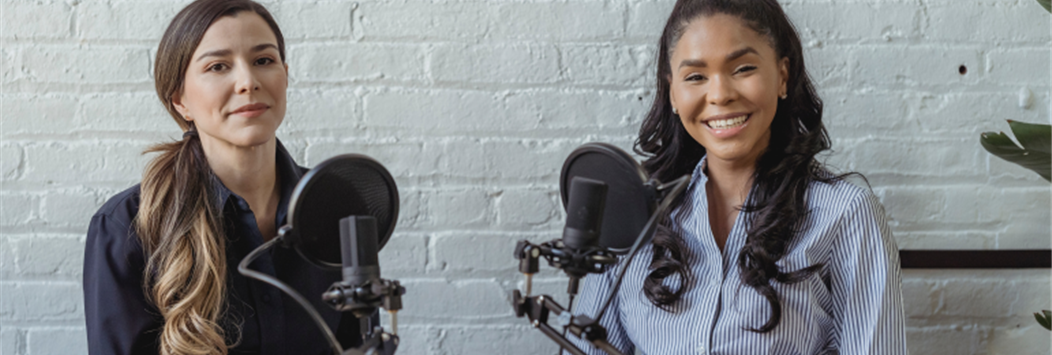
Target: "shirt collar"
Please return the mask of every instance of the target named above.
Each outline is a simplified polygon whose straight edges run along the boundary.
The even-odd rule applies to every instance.
[[[695,185],[707,183],[707,175],[705,172],[707,159],[707,155],[703,155],[697,164],[692,174],[690,185],[687,187],[690,188]]]
[[[292,193],[303,174],[303,170],[298,166],[280,141],[276,141],[276,171],[278,175],[281,193],[276,217],[279,224],[283,222],[288,209],[288,204]],[[222,211],[226,205],[235,194],[229,189],[217,178],[215,178],[214,185],[217,198],[218,210]],[[238,197],[236,204],[240,203],[244,203],[244,200]],[[248,210],[247,206],[238,206],[239,209]]]

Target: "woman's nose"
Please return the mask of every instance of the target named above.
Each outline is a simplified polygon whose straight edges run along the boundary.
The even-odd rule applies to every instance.
[[[738,94],[731,81],[722,75],[716,75],[710,79],[709,89],[706,98],[709,104],[713,105],[722,106],[732,102],[736,99]]]
[[[243,94],[258,90],[260,89],[260,85],[250,65],[241,65],[239,70],[237,70],[236,86],[235,89],[238,94]]]

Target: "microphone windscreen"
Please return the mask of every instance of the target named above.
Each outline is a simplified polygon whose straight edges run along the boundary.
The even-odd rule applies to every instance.
[[[372,216],[376,221],[377,250],[382,249],[393,232],[398,215],[399,199],[396,185],[390,174],[381,164],[366,156],[354,154],[347,154],[328,159],[309,171],[298,183],[289,206],[288,225],[292,227],[290,242],[303,257],[320,266],[337,270],[342,266],[340,220],[349,216]]]
[[[616,253],[623,254],[628,252],[656,207],[656,201],[646,187],[647,174],[631,156],[617,147],[603,143],[588,143],[576,149],[565,161],[560,178],[560,190],[564,207],[569,208],[568,204],[573,180],[579,177],[600,181],[606,184],[608,188],[605,200],[598,245]],[[570,213],[568,208],[568,222]]]
[[[569,247],[579,249],[598,245],[598,240],[601,230],[601,224],[605,206],[607,191],[607,185],[601,181],[578,176],[572,179],[570,191],[570,196],[566,211],[567,215],[563,238],[563,242]]]

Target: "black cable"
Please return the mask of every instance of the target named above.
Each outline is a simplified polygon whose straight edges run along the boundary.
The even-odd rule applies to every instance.
[[[658,191],[666,189],[669,185],[673,185],[671,189],[639,235],[631,248],[627,259],[620,271],[617,279],[595,320],[597,323],[601,320],[618,291],[627,270],[632,261],[636,255],[644,239],[649,239],[644,237],[653,232],[663,215],[677,195],[683,192],[690,180],[690,175],[685,175],[669,184],[665,184],[657,187]]]
[[[293,298],[312,318],[328,340],[336,355],[342,355],[343,349],[338,340],[327,325],[322,317],[306,299],[296,291],[278,279],[271,276],[248,268],[249,264],[265,251],[285,239],[281,236],[278,236],[270,241],[265,243],[248,254],[238,265],[238,272],[245,276],[271,285]]]

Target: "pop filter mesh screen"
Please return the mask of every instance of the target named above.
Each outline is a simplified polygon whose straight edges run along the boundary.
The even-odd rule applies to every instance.
[[[611,145],[599,143],[590,143],[580,147],[571,154],[565,163],[562,171],[560,185],[564,208],[567,203],[572,179],[578,176],[601,181],[607,184],[608,188],[599,241],[599,245],[617,253],[627,253],[644,227],[654,208],[652,200],[647,194],[645,173],[635,160],[625,152]]]
[[[347,155],[331,159],[319,165],[314,172],[306,177],[310,180],[295,200],[293,222],[299,244],[295,243],[302,254],[316,262],[337,266],[341,265],[341,254],[339,220],[352,215],[364,215],[373,216],[377,223],[378,250],[382,248],[392,233],[398,214],[398,198],[396,185],[388,172],[378,162],[363,156]]]

